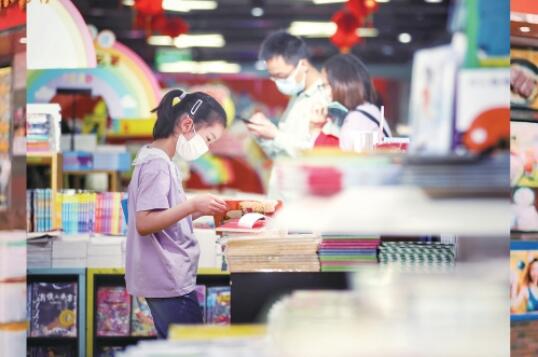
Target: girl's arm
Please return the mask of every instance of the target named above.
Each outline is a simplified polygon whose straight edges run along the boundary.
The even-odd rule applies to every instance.
[[[144,236],[158,232],[183,219],[190,215],[198,216],[205,215],[211,215],[226,211],[227,207],[224,201],[210,194],[206,194],[195,197],[171,208],[160,210],[152,210],[136,212],[136,228],[139,234]]]
[[[144,211],[136,212],[136,227],[139,234],[143,236],[149,235],[160,231],[185,218],[194,213],[194,208],[192,202],[186,201],[171,208],[162,210]]]

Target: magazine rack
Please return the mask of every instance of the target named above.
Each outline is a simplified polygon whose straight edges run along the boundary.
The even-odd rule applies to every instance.
[[[87,268],[87,302],[86,356],[93,356],[94,352],[106,346],[122,346],[135,345],[138,341],[146,339],[153,339],[156,337],[146,336],[97,336],[97,316],[96,312],[97,292],[98,288],[104,286],[125,286],[125,270],[120,268]],[[197,283],[209,286],[221,286],[230,284],[229,273],[220,271],[216,269],[202,269],[198,270]]]
[[[86,322],[86,270],[74,268],[37,268],[28,270],[27,279],[28,283],[41,282],[77,282],[77,337],[28,337],[28,346],[59,346],[72,345],[75,351],[75,355],[81,357],[85,357],[86,334],[85,336]]]

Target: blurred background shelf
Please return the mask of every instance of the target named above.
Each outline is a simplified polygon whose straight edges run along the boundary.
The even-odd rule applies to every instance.
[[[108,178],[108,191],[113,192],[119,192],[121,187],[120,182],[120,172],[116,170],[63,170],[63,174],[66,176],[76,176],[74,185],[77,187],[83,187],[80,183],[80,178],[92,174],[106,174]]]
[[[469,236],[508,236],[511,217],[509,200],[498,198],[452,198],[434,199],[430,197],[420,188],[407,186],[369,186],[348,189],[330,198],[315,197],[311,196],[286,204],[273,220],[273,227],[293,231],[338,232],[351,232],[365,234],[398,235],[414,235],[429,234],[434,235],[447,234]]]
[[[34,165],[41,165],[50,166],[50,187],[53,193],[63,188],[63,173],[62,175],[63,167],[63,157],[61,153],[51,152],[35,153],[31,152],[27,154],[27,165],[31,166]]]

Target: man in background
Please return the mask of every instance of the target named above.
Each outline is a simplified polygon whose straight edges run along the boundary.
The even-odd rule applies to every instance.
[[[295,156],[298,150],[312,148],[316,138],[310,134],[310,120],[314,106],[327,102],[326,93],[323,89],[319,71],[310,63],[306,44],[303,40],[284,31],[278,31],[269,35],[262,43],[259,56],[261,60],[265,62],[268,73],[280,92],[291,97],[286,109],[279,121],[277,126],[270,121],[263,113],[259,112],[253,115],[247,124],[248,130],[260,139],[260,144],[267,154],[274,158],[280,155]]]

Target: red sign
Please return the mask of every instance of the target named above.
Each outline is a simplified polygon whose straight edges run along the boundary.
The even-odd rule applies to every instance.
[[[17,3],[13,3],[13,4],[5,8],[0,8],[0,31],[8,30],[9,29],[26,24],[26,12]]]
[[[538,14],[538,1],[534,0],[511,0],[511,12],[526,13]]]

